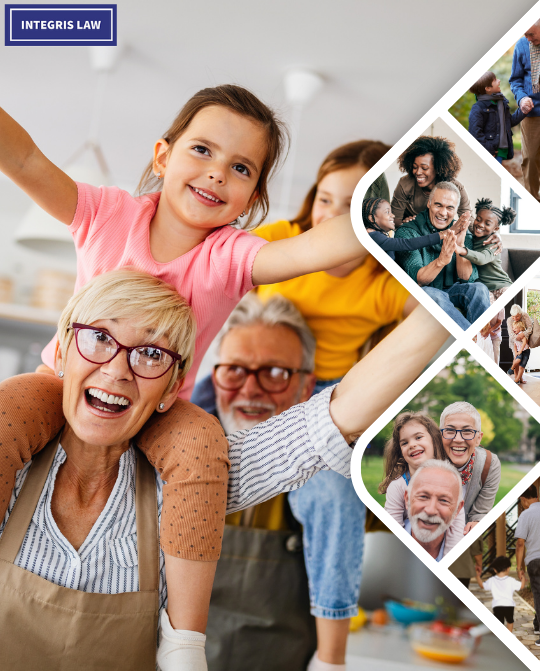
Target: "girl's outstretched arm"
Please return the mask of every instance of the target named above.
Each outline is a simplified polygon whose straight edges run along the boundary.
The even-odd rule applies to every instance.
[[[365,357],[350,370],[334,391],[330,405],[330,412],[334,423],[349,443],[362,434],[410,385],[421,373],[449,336],[447,330],[420,304],[410,315]]]
[[[262,247],[255,258],[253,269],[253,281],[254,285],[270,284],[286,280],[306,274],[334,268],[354,260],[364,258],[368,253],[355,235],[349,214],[321,222],[315,227],[297,236],[271,242]]]
[[[77,186],[73,180],[43,155],[27,132],[0,107],[0,170],[18,186],[41,207],[52,216],[68,226],[73,220],[77,205]]]

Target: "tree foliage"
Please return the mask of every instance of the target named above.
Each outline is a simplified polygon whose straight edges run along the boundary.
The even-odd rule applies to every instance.
[[[482,443],[495,453],[509,452],[518,448],[523,430],[522,421],[513,416],[518,406],[516,402],[468,352],[463,351],[444,369],[403,409],[427,413],[438,424],[443,409],[456,401],[468,401],[481,413],[485,435]],[[391,435],[393,423],[391,421],[371,442],[373,453],[381,454],[386,441]],[[540,438],[540,427],[531,417],[529,426],[536,425]]]

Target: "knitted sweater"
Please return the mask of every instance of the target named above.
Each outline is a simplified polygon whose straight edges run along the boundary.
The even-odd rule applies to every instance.
[[[494,253],[492,245],[483,246],[483,242],[489,236],[479,237],[473,236],[473,248],[467,250],[467,254],[466,258],[477,267],[478,273],[478,281],[486,285],[490,291],[512,286],[512,281],[508,274],[503,270],[502,265],[501,256]]]
[[[439,257],[442,247],[442,240],[437,244],[413,251],[396,253],[396,261],[407,273],[416,283],[418,271]],[[478,278],[478,272],[475,265],[472,266],[472,271],[468,280],[463,280],[459,278],[456,265],[456,255],[453,254],[451,261],[445,266],[428,286],[444,291],[447,290],[457,282],[475,282]],[[396,239],[405,238],[415,238],[432,234],[438,230],[431,223],[428,210],[425,210],[416,216],[416,219],[401,225],[395,235]],[[464,246],[469,249],[473,249],[473,242],[472,235],[468,232],[465,238]],[[451,227],[452,221],[447,228]]]

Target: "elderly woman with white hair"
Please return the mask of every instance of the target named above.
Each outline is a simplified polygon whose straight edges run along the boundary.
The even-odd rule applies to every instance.
[[[11,671],[76,669],[155,670],[158,625],[161,621],[161,641],[156,660],[163,671],[204,671],[204,625],[215,562],[196,580],[191,580],[189,562],[185,563],[183,622],[204,622],[197,627],[173,628],[169,622],[163,552],[159,550],[158,527],[165,491],[159,476],[132,442],[156,409],[165,413],[175,401],[181,381],[181,365],[194,354],[188,305],[170,286],[145,273],[123,270],[96,277],[72,297],[61,317],[55,371],[63,380],[62,403],[66,424],[62,433],[19,471],[0,533],[0,629],[2,633],[2,665]],[[230,471],[226,512],[233,512],[301,486],[319,470],[332,469],[350,477],[350,444],[409,386],[448,337],[446,330],[420,305],[397,329],[347,374],[340,384],[247,431],[228,436]],[[24,379],[18,397],[0,395],[0,417],[36,399],[52,376],[43,375],[43,388],[24,389]],[[204,427],[218,440],[217,422],[209,416]],[[224,524],[220,499],[215,505],[217,530]],[[386,362],[389,376],[380,373],[380,359]],[[229,459],[223,454],[224,483]],[[52,420],[41,418],[36,408],[36,424]],[[1,438],[13,422],[8,420],[3,426]],[[182,429],[190,431],[189,420]]]
[[[531,318],[523,308],[517,304],[513,304],[510,309],[510,315],[507,320],[507,329],[509,337],[509,345],[511,350],[514,351],[514,345],[516,340],[521,341],[525,338],[529,338],[533,331],[533,322]],[[524,324],[525,330],[515,335],[513,325],[520,321]],[[508,374],[512,374],[514,371],[509,369]],[[525,385],[526,381],[522,379],[521,383]]]
[[[457,469],[461,477],[464,495],[464,508],[466,519],[465,533],[475,526],[492,508],[496,497],[501,477],[501,466],[500,461],[496,455],[480,446],[483,434],[481,430],[481,416],[474,406],[466,402],[456,402],[445,408],[441,414],[440,425],[444,450],[448,458]]]

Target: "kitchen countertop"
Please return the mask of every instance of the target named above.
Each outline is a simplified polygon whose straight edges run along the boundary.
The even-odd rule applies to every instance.
[[[438,671],[442,669],[501,671],[524,671],[528,669],[494,634],[484,636],[477,651],[469,658],[460,664],[450,664],[433,661],[416,654],[411,647],[405,631],[397,624],[379,628],[371,627],[349,634],[346,663],[348,671],[413,671],[419,669]]]

